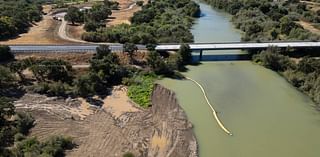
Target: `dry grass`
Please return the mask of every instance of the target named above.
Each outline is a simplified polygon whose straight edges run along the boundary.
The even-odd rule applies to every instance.
[[[81,36],[85,31],[83,27],[85,26],[83,25],[72,25],[68,24],[66,28],[68,30],[66,31],[68,36],[75,39],[81,40]]]
[[[84,65],[89,64],[89,61],[92,57],[94,53],[90,52],[86,52],[88,53],[26,53],[16,54],[15,58],[19,60],[31,57],[39,59],[41,58],[54,59],[60,59],[68,62],[72,64],[73,65]]]
[[[60,22],[57,21],[52,19],[52,17],[48,15],[43,15],[43,20],[34,24],[33,25],[27,33],[22,34],[17,37],[4,41],[0,41],[0,44],[56,44],[65,43],[67,42],[63,40],[58,37],[57,33]],[[51,10],[51,6],[44,6],[44,12],[48,12]]]

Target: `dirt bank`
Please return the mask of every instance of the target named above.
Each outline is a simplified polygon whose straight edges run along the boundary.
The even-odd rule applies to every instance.
[[[146,110],[137,108],[124,113],[115,115],[116,106],[112,110],[106,109],[109,101],[111,105],[115,105],[116,98],[120,98],[121,110],[131,101],[123,101],[126,99],[121,93],[114,91],[118,88],[113,89],[111,95],[112,99],[109,97],[100,102],[103,106],[97,107],[83,104],[82,99],[75,99],[49,98],[45,96],[34,94],[27,94],[14,103],[18,110],[27,110],[33,113],[36,120],[36,125],[31,132],[31,136],[37,136],[41,140],[53,135],[63,135],[73,137],[78,147],[68,152],[66,156],[73,157],[112,157],[121,156],[126,152],[131,152],[139,157],[193,157],[197,156],[197,146],[195,137],[192,131],[192,126],[185,114],[178,104],[174,93],[160,85],[156,85],[152,97],[152,107]]]

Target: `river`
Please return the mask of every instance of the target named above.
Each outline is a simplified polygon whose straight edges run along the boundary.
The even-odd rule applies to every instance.
[[[179,102],[187,114],[194,126],[194,130],[199,144],[199,151],[200,157],[320,157],[320,151],[320,113],[314,109],[312,101],[293,87],[275,72],[253,64],[249,61],[221,61],[219,62],[202,62],[202,64],[197,66],[188,66],[188,71],[182,74],[194,79],[203,85],[210,101],[218,112],[218,116],[225,125],[234,135],[230,136],[223,132],[218,126],[212,115],[212,113],[203,96],[199,87],[192,82],[188,81],[169,79],[164,79],[159,82],[176,92]],[[223,13],[214,10],[209,6],[203,3],[199,3],[204,16],[198,19],[192,30],[196,42],[240,41],[240,33],[232,27],[229,16]],[[219,51],[225,53],[237,53],[240,51],[231,51]]]

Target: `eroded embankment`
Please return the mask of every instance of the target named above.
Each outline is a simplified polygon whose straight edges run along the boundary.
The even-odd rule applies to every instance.
[[[121,156],[127,152],[132,152],[135,156],[148,157],[197,157],[197,143],[193,132],[191,123],[187,119],[186,115],[182,109],[178,104],[174,93],[167,89],[159,85],[155,85],[152,97],[152,107],[146,110],[140,109],[134,112],[128,112],[116,117],[111,112],[111,110],[106,110],[105,107],[96,108],[82,120],[75,117],[71,111],[77,110],[81,110],[81,103],[75,100],[56,98],[50,98],[35,94],[27,94],[18,100],[15,104],[18,110],[30,111],[36,119],[36,124],[31,132],[31,136],[36,136],[41,140],[45,139],[52,135],[59,135],[72,136],[78,146],[74,149],[66,153],[68,157],[86,157],[90,156],[99,157],[112,157]]]

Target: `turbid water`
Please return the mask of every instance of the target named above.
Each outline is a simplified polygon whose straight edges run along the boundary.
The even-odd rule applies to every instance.
[[[207,104],[199,87],[192,82],[187,80],[183,81],[179,80],[165,79],[159,82],[177,93],[178,100],[186,112],[189,118],[194,125],[194,129],[199,145],[199,151],[200,157],[313,157],[320,157],[320,146],[320,113],[313,108],[313,104],[311,100],[303,94],[298,91],[276,73],[247,61],[234,61],[232,62],[204,62],[198,66],[188,66],[189,70],[183,74],[192,78],[202,84],[214,108],[218,111],[218,115],[227,128],[235,135],[231,136],[224,133],[213,118],[212,112]],[[205,16],[201,17],[194,26],[192,30],[196,42],[240,41],[240,33],[233,29],[232,25],[229,21],[230,17],[212,9],[207,5],[200,3],[202,11]]]

